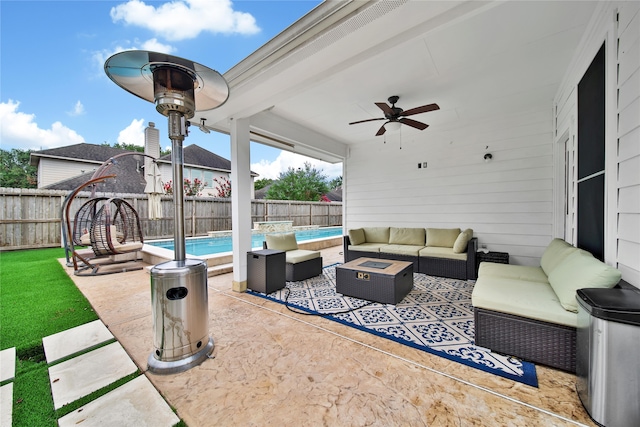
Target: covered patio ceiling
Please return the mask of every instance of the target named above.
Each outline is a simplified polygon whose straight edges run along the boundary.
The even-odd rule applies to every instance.
[[[348,122],[383,117],[382,112],[373,102],[386,102],[389,95],[401,96],[397,106],[406,109],[437,102],[441,110],[411,116],[431,126],[421,131],[402,125],[402,137],[420,133],[423,139],[435,133],[445,137],[459,129],[516,112],[523,113],[545,106],[553,109],[553,99],[587,25],[598,3],[593,1],[510,1],[504,2],[452,1],[345,1],[323,3],[275,38],[224,74],[232,92],[226,104],[215,110],[198,113],[194,119],[206,118],[210,127],[228,133],[232,119],[250,117],[253,140],[330,162],[339,162],[348,156],[348,145],[374,142],[383,138],[374,136],[384,120],[352,125]]]

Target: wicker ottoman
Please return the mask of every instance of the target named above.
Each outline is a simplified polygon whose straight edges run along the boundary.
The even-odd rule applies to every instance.
[[[413,289],[413,263],[409,262],[374,258],[360,258],[336,267],[336,291],[344,295],[386,304],[397,304]]]

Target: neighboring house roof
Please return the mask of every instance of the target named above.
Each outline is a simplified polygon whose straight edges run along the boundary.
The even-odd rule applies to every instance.
[[[264,187],[258,190],[255,190],[254,195],[254,199],[265,199],[266,194],[271,186],[273,185],[271,184],[269,184]]]
[[[342,188],[341,186],[336,188],[325,194],[325,197],[330,200],[328,201],[337,202],[342,202]]]
[[[33,166],[38,166],[41,158],[48,158],[60,160],[79,161],[94,164],[96,168],[104,162],[115,156],[125,153],[133,153],[133,151],[118,149],[109,146],[83,143],[68,146],[32,152],[30,162]],[[99,191],[118,193],[143,193],[146,184],[143,170],[145,157],[133,155],[119,158],[116,164],[109,169],[108,173],[116,175],[115,179],[108,180],[98,185]],[[230,161],[194,144],[183,148],[184,163],[191,167],[217,170],[223,172],[230,173],[231,163]],[[72,191],[90,180],[93,174],[92,170],[49,185],[42,188]],[[160,157],[158,162],[171,164],[171,154]],[[255,173],[251,172],[252,176],[259,176]]]
[[[60,159],[66,159],[81,160],[93,163],[100,164],[112,157],[128,151],[128,150],[119,149],[103,145],[98,145],[86,143],[81,143],[68,146],[31,152],[30,162],[32,166],[37,166],[40,158],[44,157]]]
[[[185,165],[203,168],[207,168],[230,173],[231,171],[231,164],[230,160],[224,158],[201,147],[195,144],[193,144],[183,148],[183,161]],[[169,154],[159,158],[159,162],[171,163],[171,154]],[[251,172],[252,176],[258,176],[256,172]]]
[[[96,189],[99,193],[124,194],[138,194],[143,193],[146,185],[144,174],[144,157],[133,155],[119,158],[116,164],[110,167],[106,174],[109,175],[115,175],[116,177],[97,184]],[[71,191],[77,188],[91,179],[94,171],[91,171],[44,187],[43,188],[50,189]],[[90,186],[85,191],[91,191]]]

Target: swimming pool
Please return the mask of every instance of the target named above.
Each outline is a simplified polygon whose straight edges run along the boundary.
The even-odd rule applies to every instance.
[[[185,247],[186,253],[195,256],[199,256],[223,253],[232,251],[232,239],[229,234],[228,236],[212,237],[194,237],[185,239]],[[294,230],[296,235],[296,241],[301,242],[311,240],[341,236],[342,232],[342,227],[322,227],[322,228],[302,230]],[[161,241],[146,241],[145,244],[170,250],[174,249],[174,240],[163,240]],[[263,242],[265,238],[263,233],[252,234],[252,248],[258,248],[262,249]]]

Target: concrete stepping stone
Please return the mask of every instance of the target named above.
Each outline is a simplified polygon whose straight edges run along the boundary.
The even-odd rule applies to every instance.
[[[154,427],[172,426],[180,421],[150,382],[146,376],[142,375],[123,385],[73,412],[66,415],[58,420],[59,427],[95,426],[114,427],[119,427],[127,425],[141,427],[147,426]]]
[[[68,356],[98,345],[115,338],[100,319],[86,324],[48,336],[43,338],[43,342],[47,363],[51,363]]]
[[[49,375],[55,410],[112,383],[136,371],[137,367],[117,341],[113,343],[53,366],[49,368]]]
[[[15,376],[16,356],[16,351],[15,347],[0,351],[0,383],[9,380],[13,380]]]
[[[0,426],[12,426],[12,418],[13,396],[13,383],[8,383],[1,387],[0,388]]]

